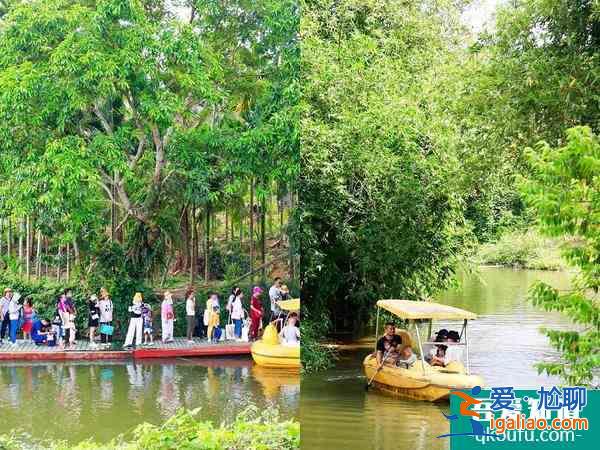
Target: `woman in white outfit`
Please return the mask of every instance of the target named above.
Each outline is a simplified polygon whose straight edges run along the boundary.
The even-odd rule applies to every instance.
[[[135,346],[140,346],[142,342],[143,320],[142,315],[142,303],[143,301],[141,293],[137,292],[134,296],[132,305],[129,307],[130,317],[129,325],[124,347],[132,347],[134,336],[135,338]]]
[[[172,295],[168,290],[164,295],[164,299],[161,306],[162,332],[162,339],[163,343],[173,342],[174,313]]]

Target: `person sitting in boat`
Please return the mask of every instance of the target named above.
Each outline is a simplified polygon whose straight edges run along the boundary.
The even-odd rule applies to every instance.
[[[297,315],[296,313],[291,313],[288,318],[286,326],[283,327],[279,335],[281,340],[281,344],[285,346],[300,346],[300,331],[298,327],[296,327]]]
[[[443,360],[444,366],[448,366],[452,362],[462,362],[463,350],[463,346],[457,345],[448,345],[445,351]],[[448,331],[447,342],[450,344],[457,344],[460,340],[460,336],[458,332],[454,330]]]
[[[394,353],[396,353],[397,346],[402,344],[402,338],[395,334],[395,324],[391,322],[385,323],[385,334],[377,341],[376,350],[376,357],[379,368],[384,364],[384,358],[387,360],[390,355],[394,358]]]
[[[410,345],[406,344],[401,346],[399,350],[399,355],[396,361],[396,366],[408,369],[415,363],[417,359],[415,354],[414,354]]]
[[[444,366],[445,362],[444,360],[447,346],[443,345],[435,345],[430,351],[428,357],[427,355],[426,360],[430,365],[437,366]],[[444,329],[440,329],[436,335],[435,342],[447,342],[448,338],[448,330]]]

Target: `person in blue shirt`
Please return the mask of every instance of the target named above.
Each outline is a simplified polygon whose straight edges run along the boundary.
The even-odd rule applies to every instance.
[[[34,321],[32,326],[31,333],[31,337],[33,341],[36,345],[41,345],[46,343],[48,329],[50,325],[50,321],[47,319],[43,319]]]

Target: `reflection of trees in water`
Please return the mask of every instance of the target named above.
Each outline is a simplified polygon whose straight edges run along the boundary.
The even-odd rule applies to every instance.
[[[286,417],[298,410],[297,388],[280,386],[273,397],[266,399],[264,385],[253,376],[253,363],[249,360],[204,360],[198,359],[181,364],[176,361],[115,362],[105,361],[100,362],[44,363],[0,365],[0,434],[9,432],[18,426],[35,437],[81,440],[89,437],[91,429],[99,440],[108,440],[117,434],[127,432],[143,421],[158,423],[174,414],[180,408],[201,408],[200,418],[217,422],[231,420],[241,408],[252,402],[262,409],[266,407],[279,407]],[[40,420],[40,411],[51,412],[53,419],[45,422]]]

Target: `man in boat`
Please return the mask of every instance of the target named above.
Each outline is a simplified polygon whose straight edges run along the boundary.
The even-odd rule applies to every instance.
[[[384,357],[386,361],[388,357],[391,353],[395,353],[397,347],[402,344],[402,338],[395,334],[395,324],[391,322],[385,323],[385,334],[377,341],[376,350],[376,357],[379,368],[384,364]]]

